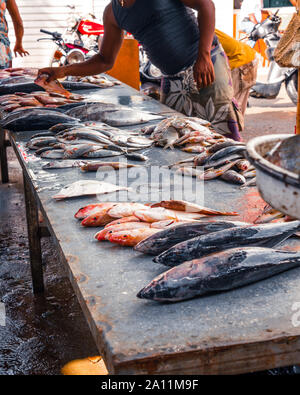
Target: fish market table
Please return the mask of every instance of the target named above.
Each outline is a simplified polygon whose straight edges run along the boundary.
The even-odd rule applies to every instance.
[[[261,370],[300,363],[300,328],[299,324],[300,282],[300,269],[294,269],[266,280],[228,292],[198,298],[180,303],[166,304],[137,299],[136,293],[166,268],[152,262],[152,257],[140,254],[132,249],[106,243],[100,243],[94,240],[95,229],[80,227],[73,214],[83,205],[100,201],[93,197],[55,201],[52,197],[61,187],[81,179],[95,179],[95,173],[83,173],[76,168],[47,171],[41,169],[41,164],[47,162],[36,158],[25,150],[25,144],[35,132],[10,132],[9,137],[23,170],[24,178],[34,291],[40,293],[43,289],[40,243],[39,239],[43,235],[38,220],[37,208],[41,210],[48,229],[60,254],[61,261],[67,272],[99,350],[111,374],[235,374]],[[221,210],[239,211],[239,220],[252,221],[261,211],[264,205],[255,188],[241,189],[236,186],[217,180],[205,184],[204,198],[206,206]],[[137,92],[125,87],[91,93],[104,100],[126,104],[132,107],[161,112],[167,109],[153,100],[145,100]],[[166,150],[152,148],[142,151],[150,158],[146,165],[167,165],[189,155],[177,150]],[[300,250],[300,244],[296,237],[284,243],[284,248]],[[189,190],[185,199],[192,201],[193,191]]]

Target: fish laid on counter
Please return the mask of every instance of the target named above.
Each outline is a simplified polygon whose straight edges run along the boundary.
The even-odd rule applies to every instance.
[[[288,238],[300,229],[300,220],[287,223],[277,223],[257,225],[251,225],[240,227],[230,228],[194,238],[177,244],[156,257],[153,261],[169,266],[176,266],[185,261],[202,257],[206,255],[226,249],[252,245],[271,248]]]
[[[32,131],[37,130],[47,129],[56,124],[64,122],[73,123],[77,123],[77,120],[66,115],[60,112],[54,111],[43,110],[38,108],[36,109],[30,109],[30,112],[19,113],[13,115],[16,115],[15,119],[7,118],[1,121],[0,125],[3,128],[14,131],[24,131],[28,130]]]
[[[218,292],[226,291],[253,283],[270,277],[296,267],[300,267],[300,253],[295,252],[279,251],[267,248],[249,247],[239,247],[241,248],[231,249],[204,257],[200,259],[188,261],[180,265],[165,272],[154,279],[136,295],[138,298],[147,299],[164,302],[175,302],[193,298],[197,296]]]
[[[108,209],[112,208],[115,203],[111,202],[102,202],[104,203],[91,204],[86,206],[79,209],[74,216],[77,219],[82,220],[86,218],[92,214],[93,213],[99,211],[104,208],[108,208]]]
[[[157,114],[153,114],[138,110],[126,109],[111,111],[106,111],[101,114],[101,121],[106,123],[109,125],[117,127],[126,126],[130,126],[142,124],[152,121],[162,119],[163,117]]]
[[[152,224],[141,222],[126,222],[128,223],[123,223],[110,226],[111,227],[106,227],[102,230],[101,231],[96,233],[94,237],[95,239],[99,241],[108,240],[109,235],[116,232],[133,230],[134,229],[139,229],[150,228]]]
[[[49,77],[49,75],[45,74],[40,74],[34,81],[35,84],[38,85],[44,89],[48,92],[53,93],[57,93],[62,95],[66,97],[67,98],[69,98],[73,95],[65,89],[63,87],[60,82],[56,80],[50,82],[46,82]]]
[[[227,171],[221,175],[221,179],[228,181],[235,184],[239,184],[243,185],[246,184],[246,178],[242,175],[236,171],[232,170],[229,170]]]
[[[81,170],[85,172],[95,172],[101,170],[106,170],[104,171],[111,170],[118,170],[126,168],[140,167],[137,165],[130,164],[123,162],[88,162],[90,163],[86,163],[81,166]]]
[[[59,200],[70,198],[90,195],[105,194],[125,190],[129,192],[130,188],[123,187],[115,185],[110,183],[97,181],[93,180],[80,180],[64,187],[59,193],[53,196],[54,199]]]
[[[171,210],[166,209],[162,207],[155,208],[151,208],[140,210],[134,211],[134,215],[142,221],[147,222],[156,222],[166,220],[184,221],[193,220],[197,220],[203,218],[203,215],[198,213],[190,213],[181,211]]]
[[[123,203],[115,203],[110,206],[112,207],[106,206],[99,208],[101,209],[96,209],[87,217],[82,221],[81,225],[87,227],[97,227],[106,225],[111,222],[118,218],[128,217],[132,216],[134,211],[138,209],[143,209],[147,206],[137,203]]]
[[[238,213],[236,212],[230,212],[220,211],[205,207],[201,206],[197,204],[181,200],[170,200],[168,201],[163,201],[151,205],[152,208],[159,207],[165,207],[163,208],[174,210],[187,212],[192,213],[198,213],[208,215],[218,215],[231,216],[238,215]]]
[[[184,223],[173,226],[158,233],[157,234],[146,239],[140,243],[134,248],[141,253],[152,255],[158,255],[179,243],[197,237],[222,230],[239,226],[243,226],[247,224],[241,222],[221,221],[215,221],[211,222],[205,221],[194,223]]]
[[[136,125],[149,122],[149,121],[162,119],[162,116],[143,111],[130,109],[124,106],[124,107],[109,103],[99,103],[88,103],[83,105],[67,111],[67,115],[78,118],[82,121],[100,121],[112,126],[120,127],[121,126],[127,126]]]
[[[146,238],[160,231],[161,230],[153,228],[147,227],[143,227],[145,228],[127,230],[118,232],[114,232],[110,234],[109,233],[106,239],[112,243],[115,243],[124,246],[133,247]]]

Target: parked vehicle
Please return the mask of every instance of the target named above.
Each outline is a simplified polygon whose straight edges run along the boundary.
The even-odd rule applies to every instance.
[[[81,62],[85,60],[90,53],[90,49],[86,48],[80,44],[75,42],[65,42],[62,34],[57,32],[51,32],[40,28],[40,32],[48,35],[51,37],[37,39],[39,41],[46,40],[50,40],[54,42],[57,46],[54,53],[53,57],[51,59],[50,66],[61,66]]]
[[[270,62],[270,66],[267,81],[266,83],[257,82],[251,89],[250,93],[251,97],[260,98],[272,99],[276,98],[283,83],[285,84],[286,90],[289,97],[294,104],[297,104],[298,94],[297,88],[298,84],[298,72],[296,68],[284,68],[279,66],[274,59],[274,52],[281,38],[281,35],[278,30],[281,23],[281,18],[277,15],[279,10],[274,14],[270,15],[262,22],[256,25],[251,33],[248,37],[250,40],[257,41],[262,38],[267,45],[266,54]]]

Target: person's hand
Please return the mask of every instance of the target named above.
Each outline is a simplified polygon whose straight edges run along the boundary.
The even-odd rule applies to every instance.
[[[213,63],[212,63],[210,55],[205,55],[207,56],[199,56],[194,66],[194,78],[196,83],[199,90],[206,87],[210,85],[214,82],[215,78],[215,75]]]
[[[48,83],[49,83],[54,80],[59,79],[61,79],[65,77],[64,67],[52,67],[54,68],[49,67],[48,68],[44,68],[39,70],[38,73],[38,77],[44,74],[48,75],[49,76],[45,82]]]
[[[22,57],[25,56],[29,55],[29,52],[25,50],[24,49],[22,44],[20,43],[16,43],[14,49],[14,53],[17,58],[18,55]]]

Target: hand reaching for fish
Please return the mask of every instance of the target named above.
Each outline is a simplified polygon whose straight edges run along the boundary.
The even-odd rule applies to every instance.
[[[41,69],[38,72],[38,78],[42,75],[47,75],[48,77],[46,81],[45,82],[46,84],[50,83],[50,82],[58,79],[62,79],[66,77],[64,67],[49,67]]]

